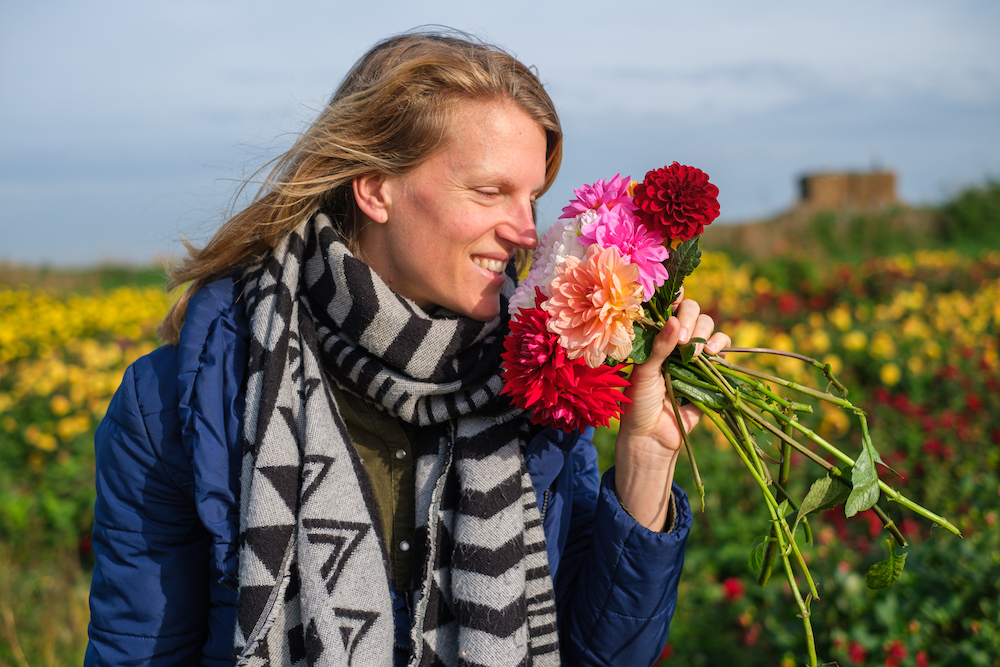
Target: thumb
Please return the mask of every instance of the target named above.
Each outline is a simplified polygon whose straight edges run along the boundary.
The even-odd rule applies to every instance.
[[[677,345],[681,332],[681,326],[677,317],[671,316],[654,340],[653,348],[648,359],[633,370],[633,377],[639,373],[639,379],[643,378],[648,374],[655,376],[660,375],[660,368],[666,359]]]

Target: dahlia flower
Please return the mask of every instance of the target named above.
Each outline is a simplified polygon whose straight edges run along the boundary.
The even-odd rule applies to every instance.
[[[573,218],[587,210],[611,210],[616,207],[621,207],[630,212],[637,209],[628,191],[628,187],[631,181],[630,177],[623,178],[617,173],[609,182],[601,178],[596,182],[574,190],[575,197],[568,206],[563,208],[563,213],[559,218]]]
[[[558,269],[551,285],[551,294],[542,307],[550,314],[549,330],[560,335],[559,341],[571,359],[582,357],[592,369],[602,364],[608,355],[617,360],[625,360],[631,352],[634,335],[633,323],[643,316],[642,295],[638,267],[625,261],[615,248],[602,248],[595,244],[588,247],[584,261],[570,256]]]
[[[587,248],[579,241],[580,222],[574,219],[565,221],[557,221],[545,234],[534,252],[532,265],[528,275],[515,292],[509,303],[508,311],[512,318],[517,318],[519,310],[531,308],[535,303],[535,289],[540,288],[545,296],[549,297],[549,285],[555,275],[556,269],[569,257],[583,258]]]
[[[619,390],[630,385],[620,372],[623,365],[591,368],[581,359],[569,359],[564,348],[559,345],[558,335],[549,331],[547,325],[550,316],[538,306],[522,310],[520,319],[510,323],[510,333],[504,341],[505,351],[502,355],[504,384],[501,393],[510,397],[513,404],[517,407],[531,411],[531,422],[541,425],[551,425],[566,432],[578,431],[589,425],[606,426],[611,418],[620,416],[620,402],[630,402]],[[540,304],[544,298],[539,289],[536,293],[536,304]]]
[[[708,181],[708,175],[696,168],[682,165],[675,161],[671,166],[647,172],[644,181],[634,187],[634,200],[639,210],[638,214],[641,220],[647,227],[660,230],[668,239],[686,241],[701,235],[705,227],[718,217],[720,210],[718,199],[719,189]]]
[[[642,300],[649,300],[657,288],[664,284],[669,274],[663,264],[670,254],[661,235],[641,224],[635,215],[620,208],[616,208],[594,217],[593,221],[581,225],[580,241],[585,245],[596,244],[603,248],[615,247],[626,261],[637,266],[639,271],[639,280],[643,290]]]

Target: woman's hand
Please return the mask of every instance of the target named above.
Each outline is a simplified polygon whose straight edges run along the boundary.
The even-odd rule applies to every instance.
[[[686,343],[693,338],[704,338],[708,343],[696,345],[696,355],[705,349],[713,355],[731,345],[730,336],[715,331],[712,318],[700,312],[700,307],[694,300],[680,300],[674,309],[676,315],[669,318],[663,329],[657,336],[649,359],[634,368],[630,378],[631,385],[625,392],[632,402],[624,405],[616,447],[616,490],[623,505],[637,521],[651,530],[661,531],[666,520],[677,454],[683,440],[666,388],[660,367],[677,345]],[[701,413],[695,406],[687,405],[679,408],[684,430],[688,432],[698,423]]]

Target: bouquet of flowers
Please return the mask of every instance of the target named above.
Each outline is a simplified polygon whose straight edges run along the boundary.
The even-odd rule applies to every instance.
[[[700,234],[719,216],[718,189],[701,170],[676,163],[647,173],[641,184],[619,175],[575,190],[575,197],[538,245],[531,268],[510,302],[510,332],[504,344],[504,392],[516,406],[530,410],[532,422],[572,431],[588,426],[605,426],[620,415],[629,368],[648,359],[654,338],[669,318],[684,281],[700,264]],[[902,572],[905,555],[896,555],[894,545],[908,546],[902,534],[878,504],[881,494],[958,535],[956,526],[899,493],[878,477],[877,465],[884,465],[871,440],[864,412],[846,400],[847,392],[826,364],[795,353],[761,348],[730,348],[725,351],[788,355],[815,367],[827,382],[827,391],[809,387],[730,362],[721,356],[695,355],[696,339],[676,349],[661,368],[674,410],[682,400],[695,405],[722,431],[760,489],[771,519],[768,534],[752,545],[749,561],[764,585],[778,557],[804,622],[810,665],[818,665],[808,608],[819,595],[796,538],[800,527],[808,545],[812,540],[807,514],[844,504],[847,517],[872,508],[890,534],[888,559],[871,567],[866,580],[871,588],[889,587]],[[852,458],[799,420],[813,406],[782,396],[776,386],[851,412],[860,422],[862,436],[858,455]],[[821,467],[826,474],[813,481],[805,497],[797,501],[786,492],[793,449]],[[704,486],[685,435],[684,444],[704,508]],[[804,596],[796,578],[801,576],[808,591]],[[843,465],[830,464],[823,452]]]

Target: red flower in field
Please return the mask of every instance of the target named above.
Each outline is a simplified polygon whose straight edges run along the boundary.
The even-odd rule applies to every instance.
[[[547,330],[548,314],[537,306],[545,297],[537,290],[536,308],[522,310],[518,320],[510,322],[510,332],[504,342],[505,351],[501,356],[504,362],[503,376],[505,385],[501,393],[509,396],[516,407],[531,410],[531,421],[536,424],[551,425],[569,433],[589,425],[606,426],[610,418],[620,415],[620,403],[629,401],[619,390],[630,385],[620,372],[623,364],[613,367],[602,365],[591,369],[582,358],[569,359],[564,348],[558,344],[559,336]]]
[[[669,642],[665,644],[665,645],[657,661],[665,661],[671,659],[674,654],[674,650]]]
[[[745,593],[745,586],[739,578],[731,577],[724,580],[721,584],[724,596],[727,602],[734,602],[742,599]]]
[[[93,555],[93,547],[91,535],[87,534],[79,538],[78,543],[78,551],[81,557],[87,558]]]
[[[746,646],[752,646],[756,644],[759,638],[763,626],[759,623],[754,623],[744,634],[744,642]]]
[[[913,410],[913,405],[907,396],[903,394],[898,394],[891,399],[891,403],[894,408],[905,415],[907,415]]]
[[[920,650],[915,656],[916,667],[929,667],[929,661],[927,656],[926,651]]]
[[[658,230],[669,239],[685,241],[700,235],[706,225],[710,224],[719,216],[720,208],[717,200],[719,189],[708,181],[708,175],[698,169],[674,162],[672,165],[648,172],[643,182],[634,187],[634,200],[639,209],[639,216],[648,228]]]
[[[899,667],[907,656],[907,652],[900,640],[894,640],[884,647],[886,655],[885,667]]]
[[[982,407],[982,399],[978,396],[974,394],[968,394],[966,397],[966,406],[969,411],[974,412],[978,412]]]
[[[867,652],[860,644],[855,641],[851,641],[848,647],[847,656],[850,661],[855,664],[863,664],[867,656]]]
[[[743,598],[743,596],[746,592],[746,588],[741,580],[735,577],[730,577],[722,582],[722,595],[726,597],[726,602],[735,602]]]

